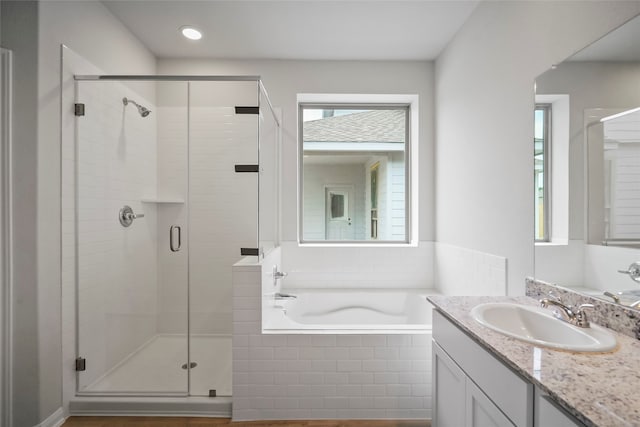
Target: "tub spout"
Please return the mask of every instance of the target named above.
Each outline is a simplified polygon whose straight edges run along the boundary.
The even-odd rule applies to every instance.
[[[275,300],[283,300],[294,299],[298,297],[295,295],[277,292],[274,295]]]

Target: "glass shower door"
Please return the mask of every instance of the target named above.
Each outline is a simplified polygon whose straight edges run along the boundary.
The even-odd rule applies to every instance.
[[[97,81],[76,81],[76,112],[76,174],[75,179],[76,201],[75,217],[77,294],[77,394],[120,395],[186,395],[188,391],[188,274],[187,227],[188,115],[186,82],[129,81]]]
[[[191,81],[189,85],[189,217],[190,348],[191,362],[197,364],[190,372],[190,395],[231,396],[231,344],[233,315],[232,310],[232,265],[242,258],[241,249],[257,249],[258,187],[258,173],[251,168],[257,165],[258,115],[256,109],[258,102],[257,81]]]

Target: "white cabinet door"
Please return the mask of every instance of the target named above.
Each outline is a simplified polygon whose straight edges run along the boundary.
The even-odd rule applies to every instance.
[[[433,335],[434,339],[446,353],[483,392],[515,424],[521,427],[533,427],[533,410],[534,394],[533,385],[527,382],[480,345],[437,310],[433,314]]]
[[[498,408],[469,378],[467,378],[466,387],[466,427],[514,427],[514,425]],[[548,426],[554,425],[550,423]]]
[[[583,427],[583,424],[550,401],[546,395],[536,388],[535,393],[535,404],[534,427],[545,427],[549,426],[560,427]]]
[[[436,342],[433,342],[432,348],[433,356],[433,394],[434,398],[433,407],[433,427],[461,427],[465,426],[465,401],[466,375],[458,366],[440,347]]]

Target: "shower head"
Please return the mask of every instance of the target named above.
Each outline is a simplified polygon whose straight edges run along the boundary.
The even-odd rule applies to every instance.
[[[125,97],[124,97],[122,101],[125,106],[127,106],[129,102],[136,106],[139,113],[142,117],[147,117],[151,112],[152,111],[134,101]]]

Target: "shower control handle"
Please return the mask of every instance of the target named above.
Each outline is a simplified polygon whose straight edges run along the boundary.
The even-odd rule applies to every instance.
[[[637,282],[640,282],[640,262],[634,262],[629,266],[627,270],[618,270],[619,273],[626,274],[633,280]]]
[[[133,220],[144,217],[144,214],[135,214],[130,206],[126,205],[120,209],[119,214],[119,221],[123,227],[129,227],[133,222]]]
[[[172,225],[170,228],[170,250],[173,252],[177,252],[180,250],[181,246],[181,227],[176,225]],[[174,234],[175,236],[174,230],[177,230],[177,247],[174,241]]]

